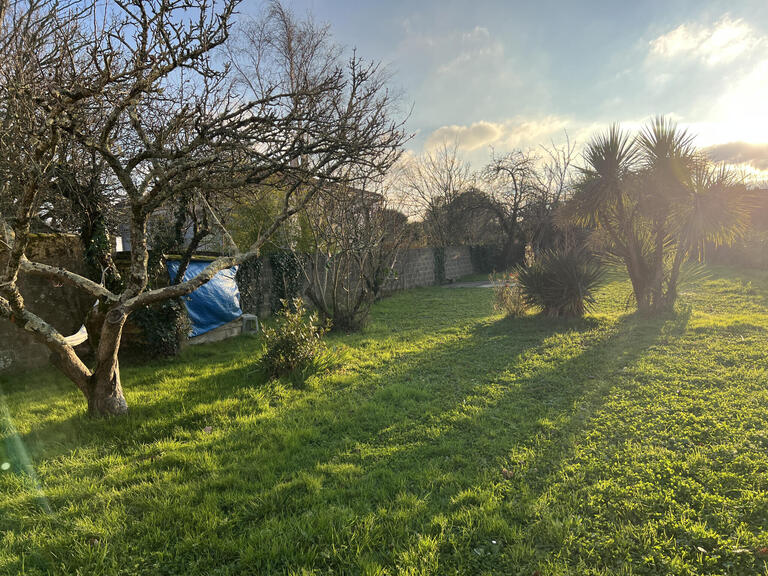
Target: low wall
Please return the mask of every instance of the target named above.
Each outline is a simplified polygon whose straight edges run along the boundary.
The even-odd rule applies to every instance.
[[[432,286],[437,283],[435,248],[430,247],[405,250],[398,255],[391,278],[385,284],[383,290],[385,295],[418,287]],[[255,314],[262,318],[270,315],[272,308],[272,271],[269,258],[264,256],[260,261],[260,270],[256,286],[248,291],[253,296],[249,298],[241,298],[243,312]],[[464,276],[475,273],[470,248],[466,246],[444,248],[444,279],[449,282]],[[303,278],[302,294],[306,293],[306,280]],[[247,291],[241,283],[240,287],[242,294]]]
[[[438,282],[436,249],[429,247],[424,248],[406,250],[399,255],[394,268],[394,277],[385,284],[384,293],[389,293],[414,288],[434,285]],[[470,253],[470,248],[466,246],[444,248],[444,277],[446,281],[452,281],[475,272]]]
[[[19,287],[29,309],[51,324],[64,335],[73,334],[78,330],[93,303],[92,298],[71,286],[56,284],[47,279],[22,274],[19,279]],[[82,243],[77,235],[61,234],[33,234],[26,254],[30,260],[60,266],[85,276],[86,268]],[[8,368],[19,369],[47,366],[50,354],[47,348],[38,342],[28,333],[4,320],[0,322],[0,371]],[[437,283],[435,248],[419,248],[404,251],[398,256],[391,279],[386,282],[383,293],[388,294],[417,287],[430,286]],[[272,312],[272,271],[269,258],[262,258],[260,273],[253,293],[259,296],[247,302],[243,299],[243,312],[265,317]],[[475,272],[468,246],[444,248],[444,277],[448,282]],[[225,326],[215,334],[197,341],[216,339],[228,329],[233,333],[239,333],[239,325]],[[126,348],[131,341],[141,336],[127,326],[125,332]],[[4,254],[0,251],[0,266],[4,266]]]
[[[460,246],[456,247],[449,247],[445,249],[445,276],[447,280],[452,281],[465,276],[478,272],[474,267],[471,256],[471,251],[469,246]]]
[[[30,311],[38,315],[64,335],[70,335],[77,331],[94,302],[90,296],[85,295],[73,286],[57,284],[48,279],[20,273],[18,285],[26,306]],[[83,244],[78,236],[69,234],[31,234],[26,254],[30,260],[63,267],[80,274],[86,274]],[[16,369],[25,368],[33,368],[47,365],[50,354],[48,348],[37,342],[29,333],[5,320],[0,320],[0,370],[12,367]],[[0,267],[4,267],[7,260],[7,253],[0,252]]]

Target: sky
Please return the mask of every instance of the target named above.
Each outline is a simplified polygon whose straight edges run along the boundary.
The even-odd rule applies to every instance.
[[[698,136],[696,142],[718,161],[743,163],[764,177],[768,172],[768,0],[560,1],[421,0],[415,1],[287,0],[298,15],[311,13],[316,20],[330,25],[337,42],[364,57],[384,62],[390,71],[392,85],[402,91],[404,102],[413,108],[406,127],[415,135],[407,147],[416,154],[443,141],[458,142],[463,156],[479,169],[488,159],[491,147],[499,153],[563,140],[565,132],[579,146],[613,121],[633,130],[655,114],[667,114]],[[258,6],[257,0],[248,0],[249,9]]]

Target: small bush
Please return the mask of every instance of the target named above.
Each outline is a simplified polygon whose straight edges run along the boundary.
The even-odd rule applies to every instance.
[[[301,380],[310,374],[321,370],[328,362],[325,343],[322,339],[331,326],[320,323],[317,313],[308,314],[301,299],[297,297],[291,301],[283,301],[281,310],[276,316],[276,323],[274,327],[264,329],[263,334],[266,345],[266,350],[261,360],[262,366],[268,377],[275,378],[286,376]]]
[[[177,356],[181,351],[183,343],[188,339],[191,327],[185,304],[179,299],[170,299],[151,306],[139,309],[133,313],[134,322],[143,329],[143,337],[140,344],[136,347],[143,356],[151,358]]]
[[[517,267],[516,271],[517,279],[524,298],[528,305],[539,307],[545,315],[552,317],[582,317],[594,304],[594,292],[603,280],[603,268],[601,264],[590,251],[583,247],[564,250],[546,251],[527,267]]]
[[[510,274],[491,274],[490,279],[493,285],[494,295],[494,309],[499,312],[503,312],[506,316],[518,317],[524,315],[528,309],[528,305],[524,297],[519,284],[514,273]]]

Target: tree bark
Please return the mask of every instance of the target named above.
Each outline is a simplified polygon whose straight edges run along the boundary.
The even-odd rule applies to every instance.
[[[675,256],[669,278],[667,291],[664,296],[664,301],[665,305],[668,309],[672,309],[677,299],[677,285],[682,264],[688,251],[684,249],[682,240],[678,240],[677,250]]]
[[[127,402],[124,396],[120,378],[119,366],[116,359],[112,370],[95,371],[89,382],[87,402],[89,416],[116,416],[126,414],[128,410]]]
[[[97,359],[95,368],[88,384],[87,397],[89,414],[95,416],[109,416],[126,414],[128,410],[127,402],[124,396],[120,376],[118,353],[123,328],[128,315],[122,305],[117,305],[106,314],[101,330],[97,352]]]
[[[645,315],[651,312],[651,292],[646,271],[642,265],[641,260],[635,253],[631,253],[625,260],[625,262],[630,278],[637,307],[639,313]]]

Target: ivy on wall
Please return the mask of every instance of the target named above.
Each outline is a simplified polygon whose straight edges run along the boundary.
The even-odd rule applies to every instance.
[[[170,357],[179,355],[183,341],[187,338],[191,328],[186,309],[181,299],[170,299],[151,306],[136,310],[133,314],[133,318],[137,325],[143,330],[144,336],[142,347],[145,355],[151,357]]]
[[[260,289],[260,283],[262,264],[261,258],[254,258],[245,262],[239,266],[235,278],[240,294],[241,308],[243,312],[258,315],[262,302],[262,297]]]
[[[292,305],[293,300],[301,295],[303,284],[303,277],[304,257],[291,251],[278,251],[269,255],[270,264],[272,272],[272,281],[270,302],[273,314],[279,311],[283,308],[282,300]]]
[[[135,311],[132,315],[133,320],[142,329],[144,336],[141,342],[141,347],[145,356],[150,357],[164,356],[169,357],[178,355],[184,342],[188,338],[191,328],[186,308],[181,297],[164,301]],[[153,249],[149,251],[148,266],[148,288],[151,289],[165,285],[168,281],[168,274],[165,262],[165,254],[173,250],[177,245],[176,239],[170,234],[161,232],[153,236],[152,243]]]
[[[446,262],[445,247],[435,247],[433,250],[435,283],[439,285],[445,283],[446,279],[446,275],[445,264]]]

